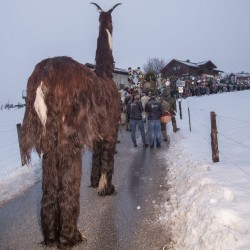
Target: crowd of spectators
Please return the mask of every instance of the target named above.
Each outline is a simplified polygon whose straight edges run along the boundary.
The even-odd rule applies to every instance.
[[[199,96],[213,94],[221,93],[226,92],[238,91],[250,89],[250,85],[248,84],[233,84],[235,85],[229,84],[211,84],[206,85],[197,85],[185,86],[183,89],[183,93],[178,95],[181,96],[184,98],[192,96]]]

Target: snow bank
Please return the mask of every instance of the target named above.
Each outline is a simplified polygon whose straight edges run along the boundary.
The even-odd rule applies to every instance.
[[[227,161],[227,157],[221,157],[220,163],[212,163],[212,159],[210,147],[208,140],[209,132],[204,132],[204,126],[195,124],[193,132],[189,131],[187,119],[184,114],[183,120],[178,119],[178,125],[181,129],[177,134],[171,133],[171,126],[167,125],[171,138],[171,143],[165,159],[169,162],[168,179],[168,183],[171,187],[166,197],[170,197],[170,201],[166,201],[164,205],[165,215],[160,216],[160,221],[164,223],[172,228],[172,245],[171,249],[183,249],[187,250],[196,249],[250,249],[250,177],[248,174],[250,166],[244,168],[234,157],[232,161]],[[182,103],[185,110],[189,101],[194,105],[198,101],[201,108],[203,101],[207,102],[209,97],[204,99],[192,97]],[[246,95],[250,99],[250,92],[233,93],[234,95],[228,95],[227,98],[241,98]],[[217,98],[213,95],[214,106],[217,106],[225,100],[226,95],[218,95]],[[245,163],[249,161],[246,147],[244,152],[238,155],[238,159]],[[237,138],[244,138],[250,133],[245,130],[241,130],[241,136]],[[223,148],[230,146],[219,141],[219,147],[223,152]],[[229,110],[235,102],[236,101],[227,102]],[[227,123],[227,131],[229,136],[232,129]],[[193,109],[193,115],[201,121],[204,118],[196,116]],[[241,108],[243,113],[246,108],[242,106]],[[234,146],[230,144],[232,152]],[[201,124],[207,124],[202,121]]]

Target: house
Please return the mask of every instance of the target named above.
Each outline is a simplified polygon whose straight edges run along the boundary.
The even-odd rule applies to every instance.
[[[197,82],[204,81],[204,82],[209,80],[210,79],[214,79],[218,78],[219,73],[224,72],[222,71],[217,69],[217,68],[214,63],[213,64],[210,60],[202,62],[196,63],[190,62],[190,60],[183,61],[179,60],[173,59],[161,70],[161,72],[164,78],[167,78],[174,75],[175,76],[179,77],[179,79],[184,80],[188,80]]]
[[[233,84],[245,84],[250,85],[250,73],[240,72],[242,73],[231,73],[228,78],[229,78],[229,81]]]
[[[128,71],[124,69],[115,68],[113,74],[113,79],[116,84],[118,89],[123,89],[121,88],[129,87],[130,89],[131,85],[130,82],[128,80]],[[95,66],[94,64],[86,63],[85,65],[91,69],[94,70]]]

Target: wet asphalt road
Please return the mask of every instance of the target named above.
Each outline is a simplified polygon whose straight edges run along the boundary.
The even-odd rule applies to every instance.
[[[167,149],[167,145],[163,143],[161,149],[144,149],[139,138],[139,132],[137,132],[138,140],[138,147],[134,148],[130,137],[130,133],[121,128],[118,139],[122,142],[116,145],[118,153],[115,156],[115,169],[113,181],[117,194],[113,196],[99,197],[96,190],[88,187],[90,183],[89,180],[90,177],[91,155],[90,151],[84,154],[83,166],[83,174],[81,187],[80,214],[78,222],[79,228],[87,238],[86,242],[72,249],[96,250],[161,250],[170,237],[168,225],[162,225],[158,220],[162,210],[162,206],[167,197],[167,164],[166,159]],[[0,250],[39,250],[44,248],[38,243],[43,240],[40,229],[39,219],[41,194],[41,181],[20,196],[0,207]]]

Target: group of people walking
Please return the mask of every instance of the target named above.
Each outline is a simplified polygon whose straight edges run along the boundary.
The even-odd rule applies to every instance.
[[[150,93],[146,92],[141,96],[138,94],[126,94],[123,99],[123,103],[124,111],[127,116],[126,130],[131,132],[131,138],[135,148],[137,147],[136,132],[137,127],[139,128],[143,145],[146,149],[148,147],[153,148],[156,146],[157,148],[161,147],[162,141],[162,136],[164,141],[169,141],[169,138],[167,134],[167,128],[166,123],[161,122],[161,116],[167,113],[171,115],[172,121],[173,131],[177,132],[178,130],[175,117],[176,113],[176,102],[174,97],[170,95],[170,94],[167,90],[164,95],[158,96],[154,95]],[[145,123],[148,130],[149,143],[147,143],[145,128],[144,123]]]

